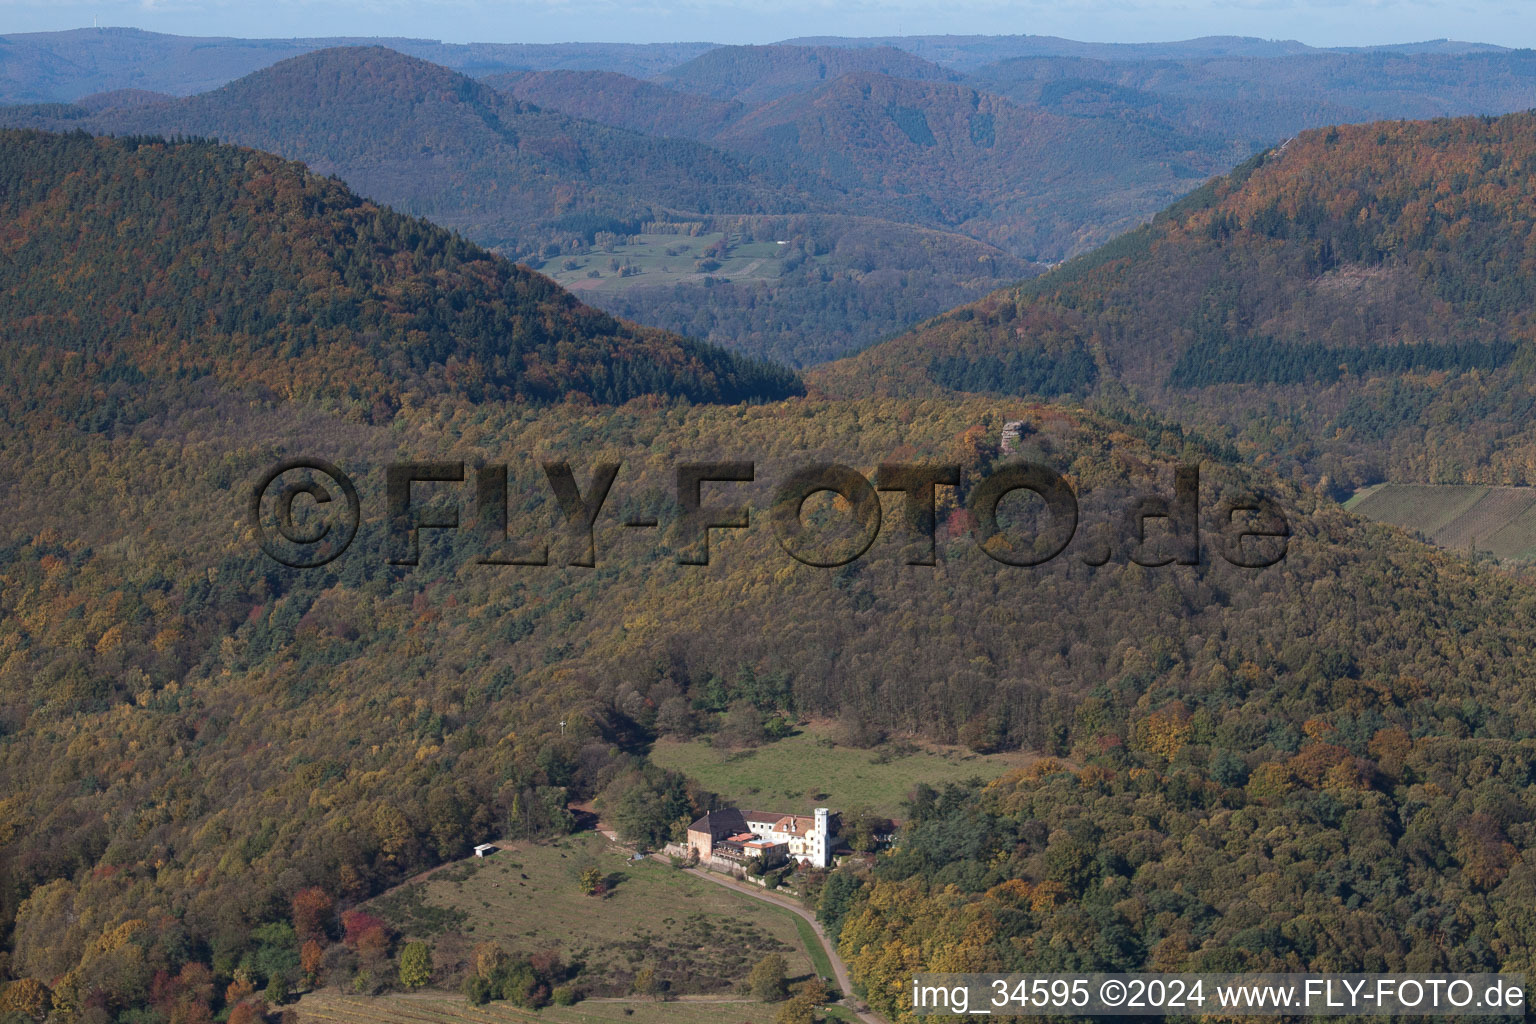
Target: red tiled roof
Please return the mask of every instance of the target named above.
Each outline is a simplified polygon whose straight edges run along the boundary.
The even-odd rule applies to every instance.
[[[688,831],[709,834],[713,840],[728,836],[733,838],[750,831],[750,823],[766,824],[775,831],[804,835],[814,830],[815,817],[777,812],[764,812],[733,809],[713,810],[691,824]]]

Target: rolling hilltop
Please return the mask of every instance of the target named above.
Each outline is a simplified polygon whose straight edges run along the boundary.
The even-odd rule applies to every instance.
[[[397,408],[404,395],[449,391],[488,399],[550,401],[574,392],[617,402],[644,394],[728,402],[779,397],[800,390],[792,375],[662,331],[624,324],[582,305],[541,276],[507,262],[433,225],[364,201],[343,186],[271,155],[212,144],[0,132],[0,179],[4,218],[0,297],[9,331],[3,358],[9,376],[59,390],[42,411],[102,431],[158,412],[194,379],[209,377],[219,388],[334,396],[366,412]],[[35,400],[13,391],[4,401],[11,410],[37,408]]]
[[[1357,486],[1386,479],[1425,482],[1529,483],[1536,466],[1536,436],[1531,433],[1533,324],[1527,299],[1536,289],[1528,248],[1536,226],[1536,114],[1498,118],[1386,123],[1311,131],[1193,193],[1135,232],[1025,285],[1001,291],[824,372],[827,388],[929,394],[936,388],[1135,397],[1167,413],[1226,432],[1251,454],[1294,466],[1346,496]]]

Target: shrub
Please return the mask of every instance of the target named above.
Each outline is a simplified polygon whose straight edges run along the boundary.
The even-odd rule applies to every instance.
[[[488,980],[477,975],[471,975],[465,979],[461,987],[461,992],[471,1005],[478,1006],[488,1003],[491,998],[491,985]]]
[[[748,979],[748,985],[753,997],[763,1002],[780,1002],[788,997],[786,966],[782,956],[775,952],[764,957],[752,970]]]
[[[402,985],[409,989],[423,988],[430,981],[432,966],[430,950],[424,941],[414,941],[407,944],[401,953],[399,967],[399,977]]]

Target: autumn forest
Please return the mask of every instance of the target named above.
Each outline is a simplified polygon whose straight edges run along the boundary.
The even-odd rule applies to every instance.
[[[5,79],[0,164],[0,1024],[243,1024],[325,1018],[314,1000],[449,999],[464,1012],[558,1012],[582,999],[730,997],[784,1023],[836,1019],[853,1005],[906,1022],[914,972],[1536,972],[1536,589],[1528,562],[1452,550],[1344,507],[1376,484],[1536,485],[1536,119],[1530,51],[1334,53],[1131,56],[1041,52],[1045,43],[843,46],[481,51],[323,46],[217,76],[183,50],[144,34],[98,39],[86,77],[78,40],[11,37],[27,87]],[[918,755],[1002,768],[901,786],[897,816],[840,806],[847,848],[832,869],[786,866],[764,881],[819,922],[853,989],[825,994],[818,966],[790,987],[794,923],[745,939],[677,911],[675,953],[511,931],[495,939],[466,892],[572,875],[563,897],[583,913],[693,878],[661,861],[608,874],[585,844],[599,818],[629,852],[658,853],[728,797],[656,752],[705,749],[731,766],[796,737],[871,774]],[[250,494],[271,466],[300,457],[341,466],[362,496],[355,540],[333,561],[296,568],[266,554]],[[855,558],[791,558],[775,518],[775,487],[811,464],[839,464],[870,483],[881,528]],[[1057,558],[1040,558],[1057,518],[1029,491],[987,492],[1020,462],[1047,467],[1072,491],[1077,515]],[[678,466],[751,461],[753,476],[714,475],[694,496],[718,516],[699,565]],[[821,491],[798,511],[811,542],[846,550],[859,511]],[[390,466],[464,466],[416,484],[415,557],[401,558]],[[1274,558],[1243,565],[1227,537],[1257,507],[1284,517]],[[888,483],[895,464],[939,470],[927,507]],[[1177,488],[1198,468],[1193,557],[1180,545]],[[612,479],[599,513],[573,519],[604,467]],[[486,558],[488,514],[496,542],[540,557]],[[481,488],[485,466],[505,466],[504,491]]]

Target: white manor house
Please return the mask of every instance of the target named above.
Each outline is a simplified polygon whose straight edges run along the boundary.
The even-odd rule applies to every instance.
[[[812,816],[733,809],[713,810],[692,823],[687,829],[687,846],[703,864],[717,858],[734,861],[760,857],[771,863],[792,859],[813,867],[830,867],[837,838],[838,819],[825,808],[816,808]]]

